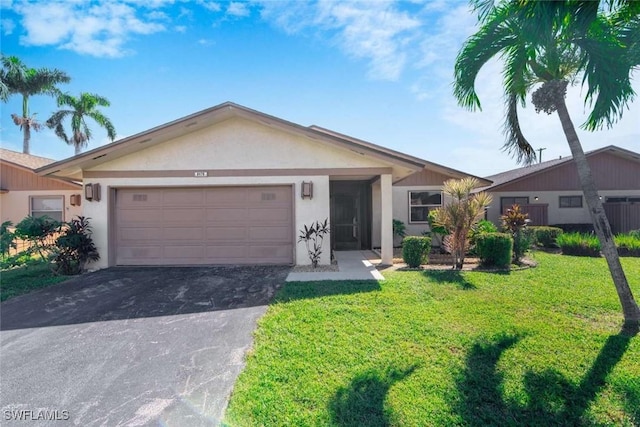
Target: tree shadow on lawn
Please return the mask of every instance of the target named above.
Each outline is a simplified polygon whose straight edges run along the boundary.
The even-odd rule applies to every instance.
[[[466,279],[460,270],[425,270],[423,273],[424,276],[436,282],[441,284],[448,283],[454,284],[458,286],[464,290],[473,290],[478,289],[476,285]]]
[[[515,345],[523,337],[515,335],[505,335],[499,336],[491,342],[479,342],[474,345],[466,360],[466,368],[458,382],[458,388],[461,398],[456,407],[468,426],[501,425],[583,425],[587,423],[584,416],[590,404],[606,385],[606,378],[623,356],[628,347],[633,335],[621,333],[609,337],[588,372],[578,385],[574,385],[558,372],[550,368],[541,373],[529,370],[524,375],[524,387],[528,397],[526,406],[505,400],[501,392],[503,376],[497,369],[497,364],[503,352]],[[638,400],[637,394],[625,393],[629,406]],[[637,417],[637,413],[627,410],[628,413]]]
[[[336,393],[332,399],[329,406],[333,421],[336,425],[344,427],[377,426],[390,426],[389,414],[384,407],[384,401],[389,390],[393,385],[415,372],[416,364],[406,369],[401,369],[388,367],[382,371],[378,370],[368,370],[356,376],[347,387],[341,387]]]
[[[338,295],[347,295],[370,292],[381,291],[380,283],[374,280],[357,280],[355,281],[327,281],[305,282],[287,282],[274,298],[273,303],[294,301],[295,300],[315,298]]]

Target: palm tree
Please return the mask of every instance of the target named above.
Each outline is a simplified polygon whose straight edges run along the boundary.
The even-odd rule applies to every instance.
[[[444,227],[448,233],[443,239],[443,243],[447,251],[453,255],[453,269],[463,269],[465,253],[469,248],[468,235],[472,228],[484,215],[486,207],[490,205],[492,198],[488,193],[482,192],[473,194],[473,190],[479,186],[479,182],[476,178],[468,177],[458,180],[446,180],[443,185],[443,192],[449,196],[450,201],[442,207],[436,209],[434,223],[438,226]]]
[[[2,83],[0,86],[0,95],[5,102],[10,95],[17,94],[22,95],[22,115],[11,114],[13,121],[23,132],[23,152],[28,155],[30,151],[30,146],[31,130],[38,131],[43,127],[36,119],[36,114],[30,115],[29,110],[29,100],[30,96],[43,94],[54,96],[58,94],[57,84],[70,82],[70,78],[66,73],[57,69],[39,68],[41,69],[28,68],[18,57],[2,55]]]
[[[108,136],[112,142],[116,136],[116,131],[110,120],[97,109],[98,106],[106,107],[110,106],[110,102],[105,98],[95,94],[85,93],[81,93],[78,98],[68,94],[61,94],[58,98],[58,107],[68,106],[71,109],[63,109],[56,112],[47,120],[46,125],[50,128],[54,129],[56,135],[67,143],[75,146],[75,155],[80,154],[82,148],[87,145],[92,136],[92,132],[86,122],[86,118],[91,118],[100,126],[106,129]],[[71,129],[72,135],[68,136],[64,129],[63,122],[67,117],[71,117]]]
[[[566,87],[581,77],[587,88],[585,104],[593,108],[583,128],[593,130],[612,126],[621,116],[625,108],[634,95],[630,80],[632,71],[639,65],[638,45],[640,2],[611,0],[605,8],[599,2],[570,0],[547,2],[523,0],[510,0],[494,5],[493,0],[477,0],[472,3],[479,12],[480,29],[469,37],[458,54],[455,65],[454,95],[461,106],[471,110],[480,109],[480,102],[475,90],[475,80],[481,68],[493,57],[500,56],[504,63],[503,71],[506,111],[504,129],[506,140],[504,148],[516,156],[519,162],[527,164],[535,160],[535,152],[522,133],[518,119],[518,105],[526,106],[526,94],[533,90],[532,102],[537,112],[557,113],[575,162],[587,205],[622,306],[626,327],[637,328],[640,323],[640,310],[634,298],[619,260],[612,233],[577,133],[565,104]]]

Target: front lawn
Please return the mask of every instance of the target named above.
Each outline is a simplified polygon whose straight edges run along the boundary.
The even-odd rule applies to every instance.
[[[64,276],[54,275],[51,270],[49,262],[37,262],[10,269],[0,271],[0,301],[33,291],[33,290],[49,286],[69,279],[69,276]]]
[[[518,425],[615,425],[640,426],[640,335],[633,338],[617,334],[623,318],[604,260],[537,253],[538,268],[501,274],[477,272],[388,272],[386,282],[347,282],[287,283],[259,324],[254,348],[235,387],[226,415],[229,426],[317,426]],[[640,296],[640,258],[622,259],[637,300]]]

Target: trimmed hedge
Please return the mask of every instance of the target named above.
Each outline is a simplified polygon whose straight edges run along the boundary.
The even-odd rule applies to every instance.
[[[417,268],[422,264],[427,262],[429,253],[431,246],[431,238],[426,236],[408,236],[404,238],[402,246],[402,254],[404,262],[411,268]]]
[[[513,237],[508,233],[484,233],[476,237],[476,251],[483,265],[487,266],[508,267],[511,263],[513,252]]]
[[[528,228],[533,232],[535,244],[546,248],[557,248],[558,246],[556,240],[559,235],[563,233],[562,229],[558,227],[540,226],[532,226]]]
[[[600,257],[600,243],[596,235],[577,233],[563,233],[557,237],[557,243],[562,250],[562,254],[569,255],[579,256]]]
[[[619,234],[613,237],[620,256],[640,257],[640,233],[631,232],[628,234]]]

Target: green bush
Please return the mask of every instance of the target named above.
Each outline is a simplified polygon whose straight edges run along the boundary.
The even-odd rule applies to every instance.
[[[15,234],[8,229],[13,225],[11,221],[4,221],[0,226],[0,254],[3,258],[8,255],[10,250],[18,248],[15,242]]]
[[[45,259],[47,254],[51,251],[53,244],[53,236],[59,231],[61,224],[48,216],[37,217],[27,216],[17,224],[14,234],[19,238],[30,242],[30,246],[29,250],[37,252],[41,258]]]
[[[640,229],[636,230],[632,230],[627,234],[634,237],[640,238]]]
[[[533,233],[534,243],[539,246],[547,248],[557,248],[558,246],[556,240],[559,235],[563,233],[562,229],[558,227],[540,226],[532,226],[528,228],[530,228]]]
[[[625,256],[640,257],[640,233],[636,234],[632,232],[628,234],[619,234],[613,237],[620,256]]]
[[[63,223],[62,234],[56,239],[56,245],[54,249],[53,269],[56,273],[66,275],[74,275],[82,272],[87,262],[99,260],[100,256],[92,239],[92,228],[89,224],[88,218],[79,216],[67,223]]]
[[[598,239],[595,235],[578,233],[562,233],[557,238],[557,243],[562,250],[562,254],[569,255],[581,256],[600,257],[600,243]]]
[[[476,251],[483,265],[488,266],[507,267],[511,264],[513,253],[513,239],[510,233],[495,233],[485,233],[478,236],[476,242]]]
[[[416,268],[427,261],[429,251],[431,247],[431,238],[424,236],[408,236],[403,240],[402,253],[404,262],[411,268]]]

